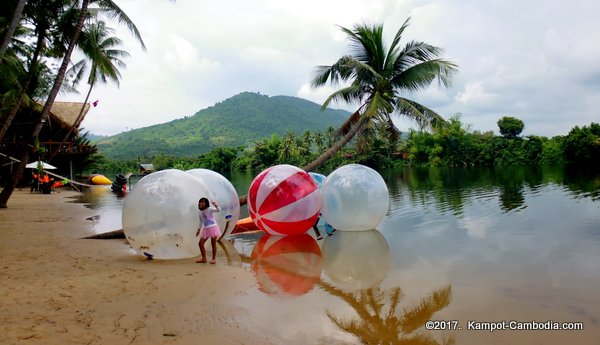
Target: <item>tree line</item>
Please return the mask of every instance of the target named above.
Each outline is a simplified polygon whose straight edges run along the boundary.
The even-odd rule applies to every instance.
[[[576,126],[566,134],[550,137],[532,135],[520,137],[525,124],[515,117],[503,117],[498,122],[499,132],[503,135],[495,135],[492,131],[480,132],[461,122],[459,115],[449,119],[449,126],[434,131],[424,130],[411,130],[396,141],[390,140],[384,128],[372,128],[354,139],[318,169],[323,172],[328,172],[343,164],[357,163],[376,168],[384,168],[398,166],[438,166],[459,167],[482,166],[547,165],[567,164],[597,166],[600,162],[600,124],[594,123],[582,127]],[[228,173],[232,170],[258,172],[276,164],[289,164],[301,167],[311,162],[339,139],[339,134],[332,126],[325,131],[306,131],[300,135],[290,131],[283,137],[276,135],[258,140],[246,147],[216,148],[206,154],[184,158],[166,155],[160,155],[121,161],[110,161],[99,156],[91,172],[114,174],[136,170],[140,163],[153,163],[156,170],[172,168],[184,170],[202,168]]]

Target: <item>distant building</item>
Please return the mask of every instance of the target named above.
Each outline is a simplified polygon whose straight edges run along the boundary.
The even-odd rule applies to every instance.
[[[153,164],[139,164],[140,174],[145,175],[152,173],[154,170]]]

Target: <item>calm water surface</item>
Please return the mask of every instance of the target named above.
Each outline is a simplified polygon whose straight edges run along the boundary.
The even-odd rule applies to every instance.
[[[311,231],[309,235],[280,238],[257,234],[235,236],[221,244],[230,265],[238,265],[251,272],[257,279],[256,288],[245,296],[235,296],[241,305],[248,301],[266,308],[252,311],[256,324],[273,324],[273,335],[293,343],[371,344],[375,343],[436,344],[600,344],[600,173],[559,168],[510,168],[455,169],[401,169],[381,171],[390,191],[391,202],[388,214],[378,229],[362,232],[338,232],[322,241],[316,241]],[[110,192],[110,188],[99,187],[88,190],[82,200],[98,213],[91,221],[95,232],[103,232],[121,228],[121,210],[123,199]],[[469,322],[513,322],[541,322],[544,328],[551,322],[582,322],[584,330],[469,330]],[[253,177],[249,174],[229,176],[240,195],[246,194]],[[425,324],[429,319],[450,321],[436,324],[439,330],[427,330]],[[243,208],[241,218],[248,214]]]

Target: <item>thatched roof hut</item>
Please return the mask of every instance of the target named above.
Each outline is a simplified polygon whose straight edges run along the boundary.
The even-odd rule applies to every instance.
[[[85,155],[89,154],[90,146],[77,144],[73,139],[79,137],[78,128],[90,109],[90,104],[85,104],[82,115],[78,118],[84,103],[80,102],[54,102],[49,115],[48,120],[43,126],[38,136],[39,142],[46,150],[47,154],[45,158],[50,159],[49,155],[54,152],[56,160],[60,161],[66,158],[61,156]],[[23,150],[32,147],[32,140],[31,135],[36,124],[44,104],[38,103],[32,107],[22,107],[20,111],[11,123],[0,144],[0,152],[11,157],[20,157]],[[71,135],[71,139],[63,143],[65,137],[74,124],[74,128]],[[4,121],[3,115],[8,114],[0,114],[0,122]],[[37,157],[32,156],[31,159],[37,159]],[[5,160],[0,160],[1,164]]]
[[[90,103],[86,103],[81,117],[78,122],[77,118],[81,111],[83,104],[82,102],[54,102],[54,103],[50,111],[51,115],[50,117],[50,121],[55,121],[63,128],[69,128],[75,124],[75,133],[77,133],[78,128],[81,123],[87,114],[90,108]]]
[[[52,141],[53,142],[61,142],[73,124],[76,126],[73,132],[75,136],[78,134],[78,128],[90,109],[90,103],[86,104],[81,117],[77,119],[84,104],[81,102],[54,102],[49,115],[48,121],[42,128],[39,135],[40,142]],[[31,108],[23,108],[13,120],[7,132],[2,140],[2,144],[13,143],[22,143],[29,139],[44,104],[39,103]],[[0,118],[1,122],[5,119]]]

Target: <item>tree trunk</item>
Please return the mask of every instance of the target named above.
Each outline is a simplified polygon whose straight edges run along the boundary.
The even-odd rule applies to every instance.
[[[337,152],[343,147],[363,128],[365,123],[359,120],[352,128],[348,133],[347,133],[338,141],[331,147],[323,153],[316,159],[312,162],[301,168],[306,171],[311,171],[320,166],[333,156]]]
[[[51,162],[56,155],[59,151],[61,146],[69,140],[73,131],[74,130],[79,127],[83,117],[83,114],[93,87],[94,86],[94,82],[91,83],[89,89],[83,104],[79,113],[76,119],[58,146],[54,151],[49,154],[48,162]]]
[[[77,26],[64,57],[58,73],[49,96],[44,106],[31,136],[32,138],[36,138],[39,134],[44,124],[47,120],[52,106],[64,79],[71,55],[73,51],[82,30],[85,19],[87,16],[87,12],[89,0],[83,0],[80,15]],[[30,155],[30,149],[26,148],[20,163],[17,169],[14,173],[11,182],[7,185],[4,188],[0,194],[0,208],[7,208],[7,203],[22,175]]]
[[[38,37],[35,50],[31,60],[28,76],[20,91],[18,100],[11,110],[11,111],[3,125],[2,129],[0,131],[0,141],[3,139],[11,124],[19,110],[30,84],[33,79],[38,62],[39,56],[42,50],[43,42],[45,39],[45,33],[41,33]]]
[[[320,166],[333,156],[337,152],[343,147],[364,127],[365,123],[360,119],[344,136],[316,159],[312,162],[301,168],[305,171],[311,171]],[[239,197],[240,206],[247,204],[247,195]]]
[[[16,6],[9,26],[7,29],[0,45],[0,62],[1,64],[3,59],[6,51],[11,41],[17,26],[21,18],[23,10],[26,4],[26,0],[19,0]]]
[[[4,188],[0,194],[0,208],[7,208],[7,202],[19,181],[20,181],[22,174],[29,159],[31,149],[25,145],[24,151],[21,157],[21,160],[17,168],[14,172],[8,184]]]

